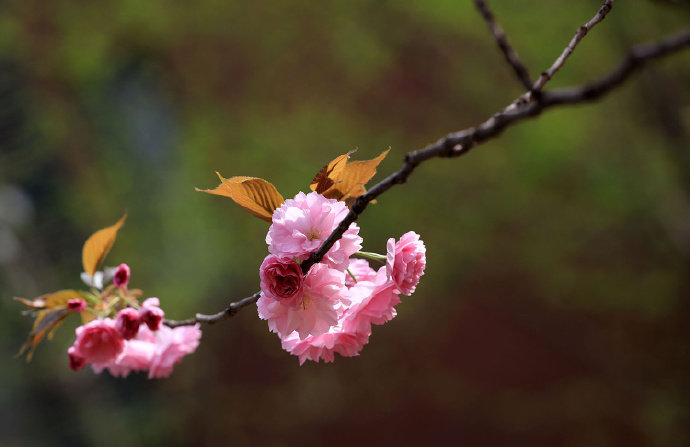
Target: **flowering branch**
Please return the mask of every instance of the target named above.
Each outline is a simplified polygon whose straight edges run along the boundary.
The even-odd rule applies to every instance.
[[[543,87],[564,64],[566,60],[586,33],[607,15],[613,5],[613,0],[606,0],[592,20],[581,27],[563,52],[549,69],[543,73],[530,90],[501,111],[477,126],[451,133],[434,143],[422,149],[408,153],[401,168],[374,186],[355,200],[349,212],[317,250],[301,263],[301,269],[306,274],[313,265],[319,262],[367,207],[370,202],[395,185],[405,183],[410,175],[421,163],[436,157],[446,158],[457,157],[465,154],[475,147],[499,135],[507,128],[525,119],[539,115],[545,110],[556,106],[591,102],[607,94],[625,82],[632,74],[640,69],[648,62],[681,50],[690,46],[690,27],[659,41],[635,46],[630,49],[626,58],[613,70],[606,75],[592,82],[579,86],[551,91],[540,92]],[[172,327],[202,323],[213,323],[230,318],[240,309],[257,301],[260,296],[260,291],[253,295],[238,301],[230,303],[226,309],[216,314],[211,315],[197,314],[194,318],[178,321],[166,319],[165,324]]]

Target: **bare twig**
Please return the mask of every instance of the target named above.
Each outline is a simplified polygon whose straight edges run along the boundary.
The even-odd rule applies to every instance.
[[[170,327],[175,327],[189,325],[193,325],[199,323],[204,323],[213,324],[217,322],[225,320],[233,316],[236,312],[250,304],[254,303],[260,298],[260,292],[257,292],[250,296],[235,302],[230,303],[228,307],[222,311],[212,315],[208,315],[197,313],[195,317],[185,320],[165,320],[164,323]]]
[[[475,0],[475,4],[477,8],[486,22],[505,58],[508,63],[512,68],[518,79],[527,90],[532,90],[532,82],[528,71],[520,59],[516,52],[509,43],[505,34],[501,27],[496,21],[493,14],[484,0]]]
[[[532,90],[537,91],[541,90],[544,86],[565,63],[567,59],[573,52],[578,44],[591,29],[605,18],[612,8],[614,0],[606,0],[592,19],[578,29],[573,37],[562,53],[546,71],[542,72],[532,88]]]
[[[473,148],[499,135],[507,128],[525,119],[539,115],[542,111],[560,105],[585,103],[593,101],[614,90],[648,62],[681,50],[690,46],[690,27],[657,42],[631,47],[627,56],[616,68],[606,75],[585,85],[542,93],[539,101],[532,102],[519,107],[514,106],[515,102],[477,126],[449,134],[436,142],[420,150],[408,153],[401,168],[374,186],[356,199],[350,211],[316,252],[300,265],[305,273],[316,263],[320,261],[327,252],[366,208],[371,201],[395,185],[405,183],[412,172],[422,163],[432,158],[441,157],[456,157],[466,154]],[[258,300],[260,293],[258,292],[251,296],[230,304],[225,310],[213,315],[198,314],[195,318],[180,321],[166,320],[166,324],[170,326],[190,325],[202,322],[211,324],[229,318],[240,309]]]

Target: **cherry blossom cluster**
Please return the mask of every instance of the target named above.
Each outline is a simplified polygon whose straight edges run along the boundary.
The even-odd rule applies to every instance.
[[[200,325],[178,327],[173,329],[162,324],[164,312],[160,307],[159,299],[154,297],[144,300],[140,307],[133,295],[126,292],[130,276],[130,269],[126,264],[122,264],[111,274],[103,274],[102,278],[108,279],[112,277],[114,289],[113,293],[107,294],[100,304],[102,314],[115,316],[115,318],[100,316],[76,328],[76,340],[68,350],[69,364],[74,371],[81,369],[90,364],[95,372],[99,373],[106,369],[115,377],[125,377],[134,371],[148,371],[148,378],[160,378],[167,377],[172,373],[174,365],[186,355],[195,351],[201,337]],[[82,312],[88,308],[85,299],[73,299],[68,301],[68,308],[76,312]]]
[[[394,238],[388,239],[386,255],[361,252],[363,239],[359,235],[359,228],[354,222],[321,260],[303,274],[300,263],[316,251],[348,213],[345,203],[324,197],[316,192],[305,194],[300,192],[274,211],[266,240],[270,254],[264,260],[260,267],[261,295],[257,303],[259,317],[267,321],[269,329],[278,335],[285,350],[298,357],[301,365],[307,360],[333,362],[335,352],[345,357],[356,356],[368,342],[372,332],[372,325],[382,325],[396,316],[395,306],[400,303],[400,294],[408,296],[413,293],[426,265],[425,246],[416,233],[409,231],[396,242]],[[385,264],[375,271],[366,259],[356,258],[352,256],[365,257]]]

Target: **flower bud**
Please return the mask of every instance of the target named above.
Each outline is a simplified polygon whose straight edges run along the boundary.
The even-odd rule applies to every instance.
[[[158,307],[159,301],[157,298],[150,298],[145,300],[143,304],[139,314],[142,321],[148,326],[150,330],[155,331],[159,329],[161,325],[164,315],[163,310]]]
[[[130,307],[128,307],[119,311],[115,324],[115,327],[122,338],[128,340],[134,338],[137,334],[141,323],[141,319],[138,311]]]
[[[75,299],[69,299],[67,302],[67,307],[71,310],[75,312],[80,312],[86,309],[87,305],[85,300],[83,299],[77,298]]]
[[[130,279],[130,269],[128,265],[123,263],[117,267],[113,277],[113,283],[116,287],[123,288],[127,286]]]
[[[68,349],[69,365],[72,370],[77,371],[83,368],[86,364],[86,360],[82,357],[76,354],[76,350],[74,346],[73,346]]]

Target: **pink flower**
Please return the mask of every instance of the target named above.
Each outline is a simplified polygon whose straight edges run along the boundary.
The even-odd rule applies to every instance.
[[[309,336],[302,340],[296,331],[281,340],[282,348],[298,357],[301,366],[307,359],[317,362],[322,358],[325,363],[334,362],[334,353],[338,353],[342,356],[347,357],[357,356],[361,350],[368,342],[369,338],[368,334],[349,332],[344,332],[340,326],[334,326],[326,333],[316,336]]]
[[[310,254],[316,251],[348,213],[348,209],[344,203],[333,199],[328,199],[314,191],[308,194],[300,192],[292,199],[285,200],[284,204],[273,212],[272,224],[266,237],[266,241],[269,246],[269,252],[280,257],[296,258],[303,260],[308,258]],[[358,236],[359,228],[356,224],[352,223],[341,239],[335,243],[322,261],[337,269],[343,270],[347,268],[350,256],[361,249],[362,238]]]
[[[146,325],[141,325],[137,337],[126,341],[124,350],[115,360],[106,365],[94,365],[94,371],[99,374],[103,369],[107,368],[111,375],[115,377],[127,377],[132,371],[145,371],[149,369],[156,352],[156,348],[155,337]],[[150,339],[146,336],[150,334]]]
[[[268,255],[264,260],[260,267],[261,289],[264,294],[278,300],[286,300],[300,294],[303,282],[303,274],[300,266],[297,262],[290,258],[280,258],[274,255]]]
[[[78,299],[69,299],[67,302],[67,307],[71,310],[75,312],[80,312],[86,309],[87,305],[86,301],[83,299],[76,298]]]
[[[138,311],[130,307],[119,310],[115,324],[115,327],[123,339],[128,340],[134,338],[137,334],[141,323],[141,319]]]
[[[175,328],[164,326],[154,333],[145,325],[141,325],[135,339],[128,340],[122,353],[114,360],[107,364],[93,365],[95,372],[99,373],[106,368],[114,377],[127,377],[132,371],[148,371],[148,378],[160,378],[169,377],[173,370],[174,365],[180,362],[185,355],[193,353],[198,346],[201,336],[201,332],[198,324],[194,326],[183,326]]]
[[[367,260],[363,259],[350,259],[348,268],[349,272],[345,278],[345,282],[347,287],[352,287],[355,283],[354,279],[350,275],[350,273],[355,277],[357,282],[364,281],[373,281],[376,276],[376,271],[371,268]]]
[[[354,332],[371,334],[371,324],[381,325],[389,321],[397,315],[394,306],[400,303],[395,283],[387,279],[386,270],[382,267],[378,272],[373,282],[367,281],[360,281],[349,289],[352,304],[345,313],[342,320],[343,329],[348,332]]]
[[[388,276],[392,278],[401,293],[408,296],[413,293],[420,279],[424,272],[426,261],[425,254],[426,250],[423,242],[419,239],[419,235],[411,231],[406,233],[401,237],[399,242],[395,242],[394,238],[390,238],[387,243],[387,257],[386,268]]]
[[[169,377],[173,370],[174,365],[180,362],[183,357],[194,352],[198,346],[201,335],[199,324],[192,326],[181,326],[173,329],[163,325],[160,330],[156,332],[156,351],[150,366],[148,375],[149,379]]]
[[[301,340],[310,335],[316,336],[328,332],[331,327],[336,325],[343,306],[348,305],[347,290],[344,285],[344,272],[331,268],[324,264],[318,263],[313,266],[305,277],[302,289],[293,298],[286,300],[279,300],[262,292],[261,296],[257,302],[258,312],[261,319],[267,320],[270,330],[277,333],[282,337],[297,331]]]
[[[117,287],[123,288],[127,287],[128,283],[130,279],[130,269],[128,265],[122,262],[116,269],[113,278],[113,284]]]
[[[158,330],[161,326],[164,315],[163,310],[159,308],[160,303],[158,298],[153,297],[145,300],[142,304],[139,314],[142,322],[143,322],[153,331]]]
[[[124,342],[115,327],[115,322],[109,318],[102,320],[94,320],[82,326],[76,327],[76,339],[73,345],[68,352],[70,358],[70,362],[74,361],[78,364],[77,359],[81,358],[86,363],[93,363],[95,364],[108,363],[114,360],[124,349]]]

